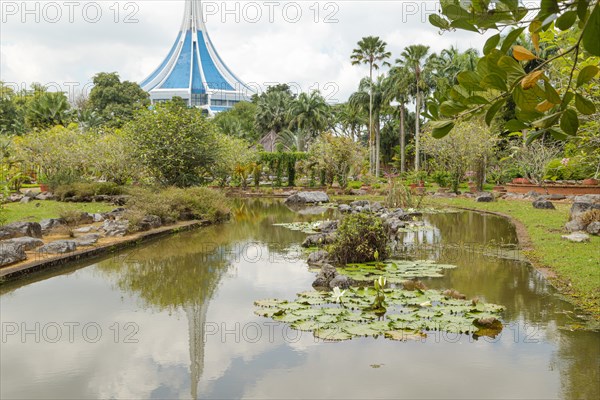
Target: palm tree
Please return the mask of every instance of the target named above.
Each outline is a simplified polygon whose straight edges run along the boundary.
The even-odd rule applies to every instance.
[[[297,147],[298,151],[305,151],[306,142],[311,140],[318,136],[321,132],[328,128],[331,120],[331,108],[317,89],[309,94],[305,93],[301,93],[297,98],[291,102],[288,112],[289,128],[298,131],[305,131],[308,135],[299,136],[304,139],[298,142],[301,146]]]
[[[346,103],[338,104],[333,107],[334,119],[336,122],[334,129],[343,135],[349,137],[354,141],[360,140],[360,136],[362,135],[362,127],[367,125],[367,118],[364,112],[356,107],[354,107],[348,102]]]
[[[385,60],[391,57],[391,53],[386,51],[387,44],[378,37],[368,36],[361,39],[358,43],[358,48],[354,49],[351,57],[352,65],[357,65],[364,64],[369,65],[369,81],[373,84],[373,70],[379,69],[380,65],[391,65]],[[371,172],[373,172],[373,164],[375,161],[375,175],[379,177],[379,149],[377,144],[373,153],[373,94],[371,89],[370,97],[369,116],[369,134],[370,150]]]
[[[405,48],[401,55],[402,58],[397,60],[400,65],[405,67],[412,72],[415,80],[415,165],[415,170],[418,171],[420,167],[420,150],[419,146],[420,128],[420,117],[422,102],[422,91],[424,88],[423,74],[424,62],[429,52],[429,46],[421,45],[412,45]]]
[[[56,125],[64,125],[68,122],[70,105],[65,94],[61,92],[44,92],[37,95],[32,101],[28,110],[28,121],[31,126],[35,128],[44,128]]]
[[[288,114],[289,104],[291,100],[291,96],[286,93],[279,91],[270,91],[259,97],[257,104],[257,109],[255,117],[255,124],[258,131],[263,135],[273,131],[277,135],[285,129],[289,125]]]
[[[406,155],[405,146],[406,138],[405,131],[406,105],[409,100],[410,94],[414,86],[414,80],[409,69],[405,67],[398,67],[396,66],[391,69],[385,83],[385,102],[388,103],[395,100],[399,103],[400,125],[400,154],[401,152],[400,172],[404,173],[406,169]]]
[[[377,166],[375,174],[379,173],[380,138],[380,119],[381,111],[384,105],[385,97],[385,77],[379,76],[374,82],[368,78],[361,79],[358,91],[352,94],[349,99],[349,104],[357,110],[362,111],[369,110],[372,114],[373,123],[371,125],[375,131],[375,138],[373,159],[377,162]]]

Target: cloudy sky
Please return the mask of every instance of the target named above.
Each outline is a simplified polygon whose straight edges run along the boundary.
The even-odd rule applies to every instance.
[[[305,91],[319,88],[331,102],[342,101],[356,88],[360,79],[368,73],[367,68],[352,66],[348,58],[359,39],[368,35],[377,35],[387,42],[395,60],[405,46],[419,43],[428,44],[434,52],[453,45],[463,50],[472,47],[481,48],[486,37],[463,31],[441,34],[426,21],[429,14],[436,12],[437,1],[360,1],[207,1],[202,2],[207,26],[212,39],[222,58],[241,79],[264,86],[274,82],[292,84]],[[184,0],[92,1],[16,1],[4,0],[0,2],[1,12],[0,37],[0,80],[21,86],[38,82],[70,92],[87,86],[95,73],[117,71],[123,79],[140,82],[157,67],[171,47],[181,23]]]

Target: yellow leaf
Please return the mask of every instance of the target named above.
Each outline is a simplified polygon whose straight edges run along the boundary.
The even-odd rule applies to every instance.
[[[539,20],[533,20],[529,26],[529,30],[532,42],[536,51],[536,55],[540,53],[539,40],[540,39],[539,30],[541,28],[542,24]]]
[[[519,61],[533,60],[536,59],[536,56],[528,50],[522,46],[518,45],[513,47],[513,57]]]
[[[543,113],[544,112],[548,111],[550,109],[555,105],[547,100],[544,100],[544,101],[540,103],[536,106],[536,110]]]
[[[531,88],[535,86],[538,80],[542,77],[543,73],[542,71],[538,70],[539,71],[534,71],[525,76],[521,82],[521,84],[522,88],[526,90]]]

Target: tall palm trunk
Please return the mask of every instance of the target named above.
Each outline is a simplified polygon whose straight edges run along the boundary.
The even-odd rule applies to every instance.
[[[400,172],[403,173],[405,172],[405,112],[404,103],[402,103],[400,109],[400,149],[401,153]]]
[[[375,176],[378,177],[380,176],[380,131],[379,112],[377,112],[375,120],[376,119],[377,123],[375,127],[376,138],[375,139]]]
[[[373,134],[373,87],[373,63],[371,60],[370,67],[370,92],[369,97],[370,95],[369,116],[369,143],[370,165],[370,172],[373,173],[374,157]]]
[[[420,137],[420,105],[421,107],[420,92],[417,85],[416,104],[416,110],[415,114],[416,118],[415,123],[415,171],[418,172],[420,167],[420,145],[419,141]]]

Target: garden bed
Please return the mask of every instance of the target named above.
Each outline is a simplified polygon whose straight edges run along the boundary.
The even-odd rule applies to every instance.
[[[578,195],[591,194],[600,194],[600,185],[547,185],[543,186],[532,184],[505,184],[508,193],[514,193],[525,194],[533,191],[542,194]]]

